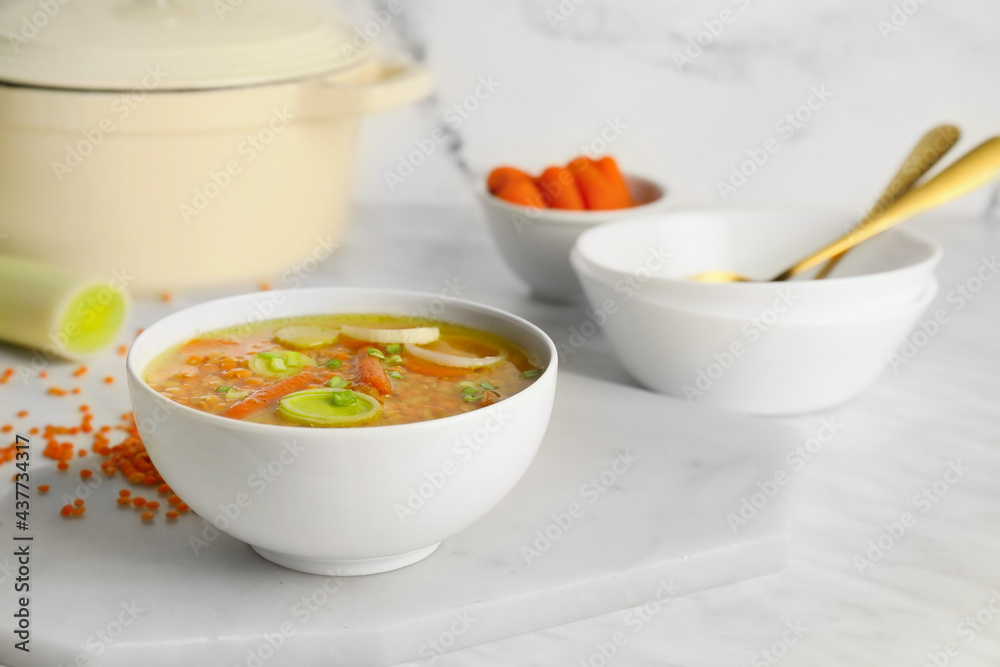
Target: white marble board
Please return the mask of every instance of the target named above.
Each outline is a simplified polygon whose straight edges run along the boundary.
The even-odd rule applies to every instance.
[[[784,467],[783,454],[795,445],[795,432],[772,423],[703,410],[635,389],[563,372],[550,430],[530,471],[498,508],[420,563],[392,573],[358,578],[321,577],[293,572],[264,561],[243,544],[222,534],[196,555],[188,537],[201,534],[207,524],[191,515],[173,524],[140,525],[134,512],[113,504],[122,483],[103,483],[87,501],[89,512],[82,520],[64,520],[38,497],[33,515],[33,632],[30,659],[13,650],[11,641],[0,643],[0,661],[10,666],[87,664],[96,666],[171,665],[386,665],[466,647],[639,605],[626,628],[637,632],[671,597],[777,571],[786,564],[793,489],[782,485],[746,525],[732,529],[730,513]],[[52,484],[52,497],[74,487],[78,480],[48,467],[37,470],[32,482]],[[0,524],[12,517],[12,493],[0,501]],[[9,629],[12,602],[5,596],[1,615]],[[535,531],[549,532],[548,546]]]

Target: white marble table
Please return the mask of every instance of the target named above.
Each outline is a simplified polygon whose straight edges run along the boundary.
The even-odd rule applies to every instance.
[[[938,274],[943,288],[932,310],[945,309],[950,321],[927,340],[917,337],[918,352],[853,402],[824,413],[780,420],[811,433],[825,423],[838,426],[836,437],[819,451],[786,460],[801,485],[789,566],[784,572],[670,600],[623,647],[615,647],[611,663],[623,665],[924,665],[932,655],[960,666],[995,665],[1000,658],[999,610],[1000,598],[1000,379],[1000,278],[978,284],[973,277],[1000,253],[1000,228],[988,221],[967,219],[914,223],[940,238],[948,250]],[[550,305],[532,301],[492,248],[478,210],[384,207],[356,210],[352,232],[334,258],[310,272],[273,281],[273,287],[336,285],[392,286],[447,293],[505,308],[538,323],[559,343],[585,318],[583,307]],[[607,652],[616,633],[626,628],[624,611],[448,654],[417,664],[483,667],[513,665],[602,665],[601,646]],[[614,382],[630,383],[600,334],[564,362],[567,370]],[[134,317],[142,323],[199,300],[229,293],[215,290],[195,295],[178,295],[171,304],[141,300]],[[0,366],[29,360],[24,352],[2,348]],[[980,290],[967,301],[957,290],[959,285]]]

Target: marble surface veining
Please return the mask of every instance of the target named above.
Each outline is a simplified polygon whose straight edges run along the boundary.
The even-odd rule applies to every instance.
[[[1000,6],[983,0],[958,3],[840,0],[797,3],[786,0],[717,0],[695,3],[666,0],[526,0],[517,1],[401,0],[402,10],[372,38],[377,49],[405,51],[431,65],[438,80],[433,98],[423,104],[366,121],[357,187],[361,200],[375,202],[471,203],[468,183],[502,162],[535,169],[564,161],[587,146],[615,153],[625,168],[664,178],[678,206],[802,205],[863,207],[875,199],[910,148],[928,127],[945,122],[957,123],[965,133],[955,155],[997,132],[996,110],[1000,104],[1000,44],[996,39]],[[992,188],[966,198],[948,209],[966,215],[1000,217],[1000,189]],[[718,188],[771,137],[779,149],[732,193]],[[401,184],[386,176],[399,170],[437,127],[445,138]],[[341,0],[355,26],[364,26],[386,0]],[[481,78],[495,82],[492,90],[480,88]]]

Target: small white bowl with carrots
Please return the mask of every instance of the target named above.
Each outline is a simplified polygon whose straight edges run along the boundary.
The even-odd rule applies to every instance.
[[[650,179],[621,172],[614,158],[607,156],[597,159],[577,157],[565,167],[549,167],[536,177],[513,167],[504,166],[494,169],[477,193],[484,207],[489,228],[505,262],[532,290],[533,295],[542,300],[560,302],[581,302],[584,298],[583,289],[569,262],[570,252],[580,234],[599,224],[650,213],[663,207],[665,200],[665,188]]]

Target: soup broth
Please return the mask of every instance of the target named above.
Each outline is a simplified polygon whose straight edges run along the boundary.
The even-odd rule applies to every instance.
[[[321,427],[368,426],[400,424],[437,419],[486,407],[525,389],[543,372],[537,360],[515,342],[488,332],[439,321],[402,316],[357,314],[289,318],[203,334],[162,354],[147,367],[143,378],[155,391],[176,402],[211,414],[257,423]]]

